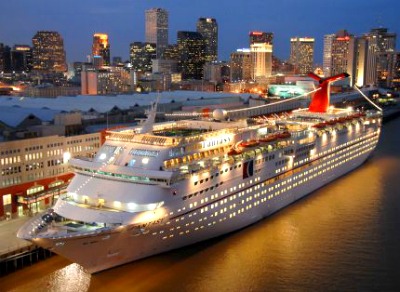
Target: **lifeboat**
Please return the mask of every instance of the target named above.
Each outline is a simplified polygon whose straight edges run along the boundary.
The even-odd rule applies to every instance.
[[[233,148],[229,150],[227,154],[230,155],[238,155],[242,153],[242,151],[238,149]]]
[[[278,137],[274,134],[269,134],[271,135],[268,135],[265,137],[259,139],[259,142],[263,142],[266,143],[275,141],[277,138]]]
[[[318,123],[312,126],[318,129],[321,129],[326,127],[326,123],[322,122],[323,123]]]
[[[288,132],[286,131],[284,132],[278,133],[277,136],[278,139],[284,139],[292,137],[290,136],[292,135]]]
[[[244,141],[240,143],[239,142],[239,147],[247,148],[254,147],[258,146],[259,144],[260,143],[256,140],[250,140],[248,141]]]

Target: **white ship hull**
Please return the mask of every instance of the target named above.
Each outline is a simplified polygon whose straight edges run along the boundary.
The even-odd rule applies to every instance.
[[[34,242],[83,266],[88,272],[93,273],[156,254],[222,235],[242,228],[254,223],[268,216],[354,169],[361,165],[368,157],[377,144],[379,137],[379,130],[365,136],[359,142],[317,158],[313,161],[288,171],[280,173],[266,180],[267,173],[259,172],[259,176],[254,175],[254,182],[233,191],[229,191],[239,185],[243,178],[239,177],[223,185],[227,192],[212,203],[199,207],[156,224],[139,229],[136,225],[121,226],[116,228],[91,235],[73,236],[62,238],[38,238]]]

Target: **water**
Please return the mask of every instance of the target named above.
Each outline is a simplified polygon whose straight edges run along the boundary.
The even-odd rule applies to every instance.
[[[205,291],[400,291],[400,118],[384,125],[380,143],[374,154],[363,166],[274,215],[241,231],[216,239],[125,265],[94,275],[87,274],[77,265],[57,256],[21,270],[0,279],[0,291]]]

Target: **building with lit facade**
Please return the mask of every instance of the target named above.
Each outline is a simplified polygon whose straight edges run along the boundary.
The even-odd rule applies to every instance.
[[[0,219],[12,216],[21,216],[26,214],[39,212],[44,210],[52,205],[54,200],[66,186],[73,175],[70,171],[67,163],[70,158],[77,155],[85,157],[93,157],[100,145],[100,133],[95,133],[68,137],[62,136],[51,136],[11,141],[4,142],[0,142],[0,165],[1,169],[0,184]]]
[[[7,46],[3,46],[0,50],[0,58],[2,59],[0,62],[1,66],[0,71],[3,71],[5,73],[27,73],[31,71],[32,67],[32,48],[27,45],[14,45],[13,49]]]
[[[145,42],[152,43],[156,44],[157,52],[156,51],[157,58],[160,58],[168,45],[168,13],[165,9],[159,8],[153,8],[145,11]]]
[[[108,35],[103,33],[96,33],[93,35],[92,54],[93,58],[97,57],[101,57],[102,59],[102,65],[107,66],[111,65],[110,60],[110,46],[108,38]]]
[[[356,46],[355,37],[347,32],[346,30],[341,30],[334,35],[329,35],[325,36],[324,41],[324,45],[327,45],[326,49],[324,46],[324,73],[326,76],[330,76],[346,72],[351,75],[349,76],[350,85],[353,85],[355,73],[356,61]]]
[[[247,81],[251,80],[252,76],[251,71],[252,73],[251,67],[252,69],[251,56],[250,49],[237,49],[237,51],[230,54],[230,78],[231,82],[242,81]]]
[[[376,85],[384,83],[392,77],[388,75],[392,69],[386,66],[390,66],[393,62],[389,61],[388,56],[393,55],[396,49],[396,34],[388,32],[388,28],[374,28],[364,37],[367,39],[368,45],[366,71],[366,76],[365,80],[366,84],[374,84]]]
[[[156,45],[153,43],[135,42],[130,44],[130,62],[132,66],[132,70],[144,72],[152,72],[152,60],[156,58]]]
[[[258,81],[263,82],[267,80],[272,74],[272,63],[273,41],[273,34],[271,33],[253,31],[255,32],[250,32],[250,46],[252,66],[252,79]]]
[[[290,64],[294,65],[295,71],[294,73],[299,74],[306,74],[313,71],[314,55],[314,47],[315,39],[307,37],[302,38],[298,37],[290,38],[291,45],[290,50]]]
[[[327,34],[329,35],[324,35],[323,42],[323,72],[324,76],[331,76],[331,69],[332,49],[332,44],[335,37],[335,34]]]
[[[117,66],[112,66],[105,68],[97,69],[99,68],[87,66],[81,73],[81,95],[105,95],[122,93],[131,92],[131,76],[129,72],[125,68]]]
[[[197,30],[203,37],[205,41],[205,61],[207,62],[218,61],[218,25],[216,19],[212,18],[200,18],[197,22]]]
[[[63,39],[59,33],[54,31],[38,31],[32,39],[33,46],[32,50],[33,66],[33,70],[45,73],[62,73],[67,71],[66,58]]]
[[[177,36],[177,41],[178,49],[180,57],[179,64],[179,69],[182,74],[182,79],[203,79],[203,68],[205,61],[205,42],[201,34],[197,32],[187,31],[178,31]]]
[[[213,62],[209,62],[205,63],[204,68],[204,80],[209,81],[215,83],[216,88],[218,84],[228,82],[230,79],[230,71],[229,64],[226,62],[220,61],[217,61]]]

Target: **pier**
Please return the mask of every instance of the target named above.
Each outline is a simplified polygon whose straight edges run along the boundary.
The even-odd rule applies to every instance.
[[[30,219],[30,217],[24,217],[20,218],[2,221],[0,221],[0,277],[23,267],[28,266],[41,260],[51,256],[52,252],[38,247],[27,241],[17,238],[16,234],[18,230],[23,223]]]

